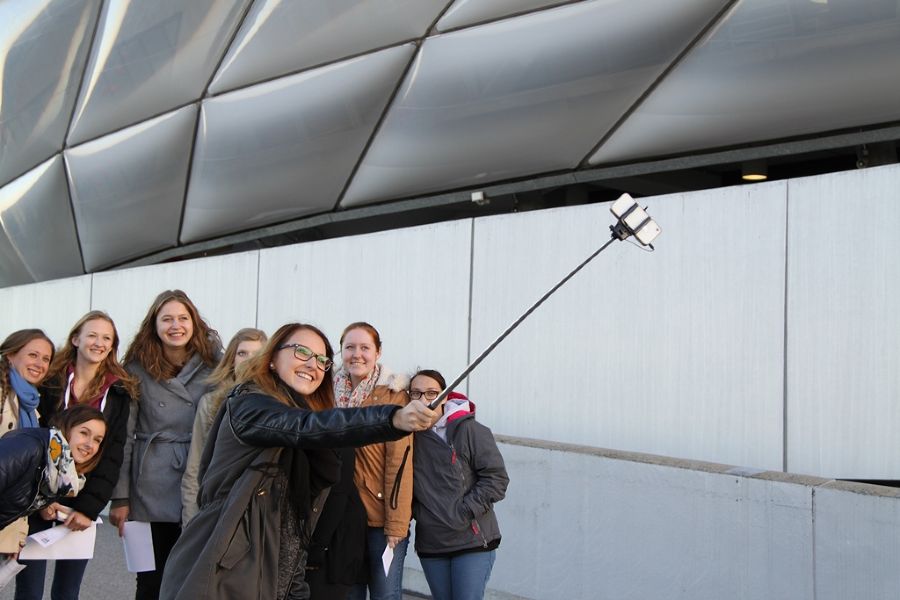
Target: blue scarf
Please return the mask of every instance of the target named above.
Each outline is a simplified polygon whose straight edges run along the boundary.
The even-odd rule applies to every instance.
[[[19,407],[19,428],[26,428],[39,427],[38,419],[35,409],[38,407],[40,396],[37,390],[18,373],[16,369],[10,366],[9,371],[9,377],[10,383],[18,399]]]

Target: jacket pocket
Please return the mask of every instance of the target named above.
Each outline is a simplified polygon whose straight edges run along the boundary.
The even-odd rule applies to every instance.
[[[384,501],[384,483],[383,478],[376,478],[366,475],[363,480],[365,488],[370,496],[380,501]]]
[[[249,514],[249,508],[243,515],[228,544],[225,551],[219,560],[218,565],[225,569],[232,569],[241,559],[247,555],[250,549]]]

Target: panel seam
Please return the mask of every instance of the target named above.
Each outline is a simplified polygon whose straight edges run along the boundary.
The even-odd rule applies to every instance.
[[[784,264],[784,294],[783,317],[783,363],[782,400],[783,458],[782,471],[788,472],[788,392],[788,339],[789,331],[788,327],[789,315],[789,234],[790,194],[790,183],[788,182],[785,187]]]
[[[713,27],[721,21],[724,16],[728,14],[739,0],[730,0],[712,17],[675,57],[671,62],[648,86],[643,92],[613,124],[578,164],[578,168],[585,168],[590,166],[590,159],[615,133],[632,115],[668,76],[683,62],[685,58],[699,43]]]
[[[475,218],[472,218],[470,228],[470,245],[469,268],[469,279],[468,310],[466,364],[469,364],[471,360],[472,334],[474,283],[474,262],[475,240]],[[466,377],[466,395],[470,396],[470,377]]]

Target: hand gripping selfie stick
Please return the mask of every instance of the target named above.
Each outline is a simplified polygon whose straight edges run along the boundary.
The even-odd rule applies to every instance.
[[[617,219],[617,224],[610,226],[612,234],[610,239],[557,283],[511,324],[440,393],[428,406],[431,410],[436,409],[455,388],[515,329],[535,310],[571,278],[616,240],[624,240],[632,235],[643,245],[653,249],[651,242],[661,233],[660,228],[629,194],[623,194],[611,207],[611,212]]]

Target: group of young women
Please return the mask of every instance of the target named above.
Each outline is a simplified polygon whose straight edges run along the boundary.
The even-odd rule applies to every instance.
[[[438,371],[422,370],[410,378],[391,372],[380,363],[382,344],[378,331],[366,322],[351,323],[340,337],[341,365],[335,368],[333,349],[323,332],[306,322],[282,325],[270,339],[260,329],[241,329],[222,352],[220,339],[184,292],[172,289],[157,296],[119,364],[118,335],[109,315],[93,310],[77,322],[59,353],[39,329],[13,333],[0,347],[0,391],[3,401],[0,425],[0,483],[14,480],[17,465],[49,462],[54,438],[68,459],[65,484],[50,488],[45,481],[16,481],[19,501],[0,513],[0,552],[15,555],[26,531],[50,527],[57,518],[74,531],[91,526],[101,509],[111,501],[110,520],[123,533],[127,520],[150,522],[156,570],[137,574],[136,598],[195,598],[360,599],[401,599],[403,566],[412,518],[416,519],[416,546],[434,599],[482,598],[501,537],[492,505],[503,498],[509,480],[490,430],[474,420],[474,405],[457,392],[438,410],[427,406],[446,385]],[[51,598],[76,598],[87,561],[56,561]],[[43,597],[44,562],[22,561],[28,566],[16,577],[15,599]],[[21,456],[25,443],[5,443],[11,435],[35,448],[28,460]],[[382,558],[389,547],[393,557],[386,571]]]

